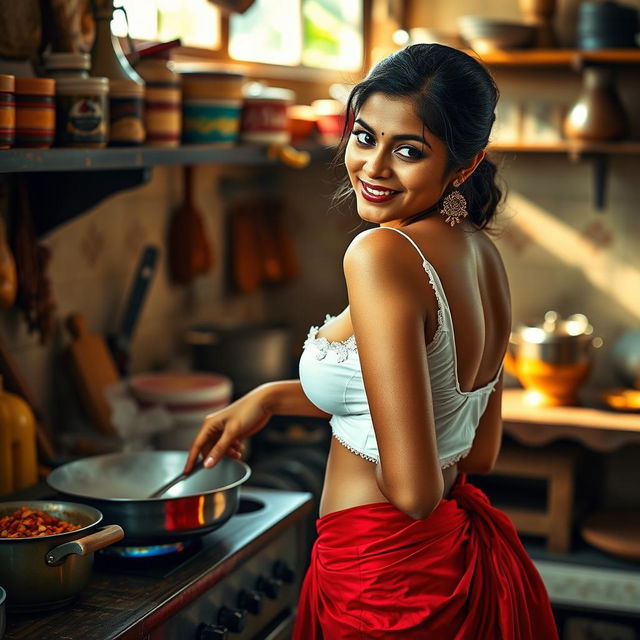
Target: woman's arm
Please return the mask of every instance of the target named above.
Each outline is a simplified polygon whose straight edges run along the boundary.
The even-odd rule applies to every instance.
[[[273,415],[316,417],[330,418],[331,416],[317,407],[308,399],[303,390],[301,385],[300,380],[287,380],[283,381],[272,382],[261,385],[257,390],[263,395],[263,403],[266,409]]]
[[[424,289],[425,276],[421,263],[414,252],[407,251],[406,241],[394,233],[373,229],[359,235],[350,245],[345,255],[344,267],[349,296],[349,307],[361,365],[366,393],[373,421],[380,457],[376,473],[380,491],[396,507],[416,519],[427,518],[442,498],[444,483],[438,459],[425,340],[426,298],[416,293]]]
[[[205,467],[211,467],[225,455],[240,456],[242,440],[261,430],[273,415],[294,415],[314,417],[329,417],[326,413],[320,410],[306,398],[299,380],[288,380],[263,384],[248,393],[222,409],[208,415],[192,444],[184,470],[188,474],[200,455],[205,461]]]

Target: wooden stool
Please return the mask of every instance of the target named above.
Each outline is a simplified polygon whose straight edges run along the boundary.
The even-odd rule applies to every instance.
[[[574,508],[574,482],[577,454],[575,450],[549,447],[539,448],[526,448],[509,444],[503,446],[491,475],[533,479],[543,479],[547,481],[547,500],[545,509],[522,508],[515,505],[496,505],[508,515],[519,533],[544,536],[547,540],[547,550],[554,552],[567,552],[570,548]]]

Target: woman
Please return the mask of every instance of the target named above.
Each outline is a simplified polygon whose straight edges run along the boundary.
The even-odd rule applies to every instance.
[[[341,314],[310,330],[300,362],[300,380],[268,383],[207,418],[189,453],[187,471],[201,454],[210,467],[223,455],[240,456],[241,440],[261,429],[273,414],[331,417],[333,435],[317,525],[319,534],[301,594],[295,640],[368,638],[504,640],[546,640],[558,637],[544,586],[507,517],[492,507],[482,492],[466,482],[465,472],[489,473],[498,454],[501,435],[502,364],[511,325],[509,288],[501,257],[483,229],[491,222],[502,194],[494,183],[495,167],[485,155],[499,93],[490,75],[478,61],[455,49],[434,45],[412,45],[380,62],[352,92],[347,106],[350,123],[343,144],[350,191],[354,193],[359,217],[377,226],[357,235],[343,257],[349,305]]]

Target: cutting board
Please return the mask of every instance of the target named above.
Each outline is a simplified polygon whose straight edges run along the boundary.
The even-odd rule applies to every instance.
[[[87,328],[84,316],[78,313],[73,313],[67,319],[67,327],[71,335],[72,340],[67,350],[67,359],[70,370],[74,378],[83,403],[93,424],[102,432],[107,435],[118,435],[111,422],[111,411],[104,392],[106,387],[119,382],[120,378],[115,364],[103,338],[98,335],[91,334]]]

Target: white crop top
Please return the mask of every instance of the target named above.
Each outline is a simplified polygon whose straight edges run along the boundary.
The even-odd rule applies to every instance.
[[[365,392],[355,336],[350,336],[346,341],[333,342],[317,337],[320,328],[315,326],[310,329],[299,364],[299,375],[304,392],[312,403],[332,416],[330,420],[333,436],[349,450],[372,462],[379,462],[379,455],[373,423]],[[440,464],[443,469],[457,462],[469,453],[479,421],[486,408],[490,394],[497,384],[502,368],[491,382],[485,386],[468,392],[461,391],[457,375],[457,359],[453,326],[450,310],[444,290],[434,267],[430,264],[414,241],[404,232],[392,227],[381,227],[398,232],[410,241],[420,255],[424,269],[434,290],[438,306],[437,327],[433,338],[427,347],[427,358],[429,367],[436,435]],[[333,317],[326,315],[325,324]]]

